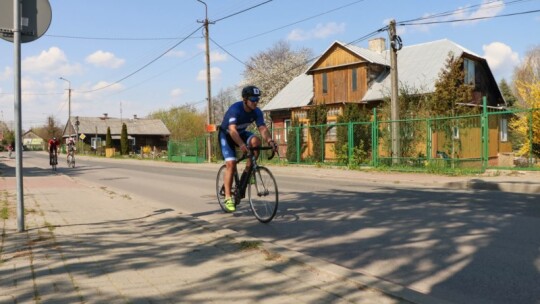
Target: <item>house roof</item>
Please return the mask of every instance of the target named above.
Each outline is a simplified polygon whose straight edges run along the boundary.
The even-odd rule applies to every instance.
[[[398,52],[398,80],[400,84],[409,87],[416,88],[421,93],[429,93],[435,90],[435,83],[439,77],[439,73],[445,68],[449,52],[452,52],[455,56],[459,58],[465,53],[471,56],[483,60],[480,56],[447,39],[441,39],[436,41],[405,47]],[[366,101],[380,100],[390,95],[391,81],[389,73],[385,76],[375,80],[367,91],[362,101]],[[389,50],[382,52],[384,56],[389,58]]]
[[[125,123],[127,128],[128,135],[164,135],[162,136],[170,135],[170,132],[162,121],[158,119],[122,119],[110,117],[105,118],[103,117],[82,117],[78,117],[79,122],[78,133],[91,134],[107,134],[107,128],[110,127],[111,135],[116,134],[116,135],[121,134],[122,124]],[[68,122],[74,124],[77,118],[73,117],[72,116]]]
[[[264,111],[269,111],[273,110],[282,109],[295,108],[304,106],[309,105],[313,97],[313,81],[312,76],[304,73],[296,77],[283,89],[268,103],[261,109]]]
[[[420,93],[429,93],[434,91],[434,85],[446,63],[450,51],[457,57],[461,57],[465,53],[487,64],[483,58],[455,43],[446,39],[405,47],[398,52],[398,80],[400,84],[418,89]],[[305,101],[313,99],[313,81],[311,75],[302,74],[293,80],[264,107],[263,111],[293,108],[309,104]],[[373,82],[362,99],[363,102],[381,100],[386,96],[390,96],[391,81],[389,72],[390,66],[389,50],[379,53],[375,52],[352,45],[347,45],[335,41],[328,50],[337,43],[372,63],[388,67],[388,72],[380,75]],[[301,96],[297,95],[302,92]]]

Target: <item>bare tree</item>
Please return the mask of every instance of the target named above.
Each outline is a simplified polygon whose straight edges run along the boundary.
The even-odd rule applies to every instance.
[[[296,51],[291,49],[290,44],[284,40],[280,40],[267,50],[256,54],[250,58],[243,73],[245,83],[255,85],[261,89],[263,93],[260,103],[260,107],[264,105],[269,101],[295,77],[299,75],[307,69],[309,61],[312,57],[312,50],[305,48]]]

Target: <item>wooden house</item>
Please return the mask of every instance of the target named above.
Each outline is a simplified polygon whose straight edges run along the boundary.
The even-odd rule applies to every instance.
[[[390,64],[390,54],[384,38],[370,40],[368,49],[335,41],[303,74],[294,79],[261,109],[272,119],[273,128],[277,131],[274,135],[280,143],[283,153],[288,139],[286,130],[290,125],[293,117],[302,124],[309,125],[307,110],[318,105],[325,104],[328,110],[327,119],[328,124],[335,123],[345,104],[353,103],[366,106],[370,109],[376,106],[391,95]],[[486,60],[450,40],[445,39],[436,41],[403,47],[398,53],[398,77],[399,85],[417,89],[421,95],[433,93],[440,72],[446,67],[446,61],[450,53],[463,60],[463,66],[465,73],[465,82],[474,85],[472,100],[463,106],[477,107],[482,105],[482,97],[486,95],[489,108],[504,108],[506,104]],[[490,144],[495,148],[489,152],[496,156],[498,152],[505,152],[510,149],[509,143],[501,142],[500,134],[505,130],[499,130],[504,124],[494,122],[490,127]],[[333,137],[331,133],[326,139],[326,158],[333,158],[332,153],[328,146],[333,146]],[[432,153],[434,157],[438,148],[435,143]],[[309,136],[305,131],[304,138]]]

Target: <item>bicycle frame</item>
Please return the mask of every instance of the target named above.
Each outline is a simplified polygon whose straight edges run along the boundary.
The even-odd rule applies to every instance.
[[[231,189],[231,192],[234,193],[235,199],[235,204],[238,205],[245,196],[246,189],[250,178],[259,166],[257,162],[258,155],[255,155],[254,151],[268,150],[272,149],[272,154],[268,158],[269,161],[274,157],[275,153],[272,147],[249,147],[249,153],[244,155],[237,161],[235,165],[233,178],[235,179],[235,189]],[[246,159],[251,159],[251,165],[246,172],[246,176],[243,181],[241,179],[238,173],[237,164]]]

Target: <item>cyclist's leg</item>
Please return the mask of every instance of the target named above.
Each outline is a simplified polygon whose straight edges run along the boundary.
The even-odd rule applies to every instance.
[[[222,155],[226,163],[226,171],[224,177],[224,181],[225,195],[226,199],[231,197],[231,192],[232,182],[234,171],[236,164],[236,155],[234,145],[231,141],[230,137],[224,132],[219,131],[219,138]]]
[[[261,145],[261,141],[259,137],[247,131],[243,133],[247,133],[247,137],[245,138],[243,138],[249,147],[258,147]],[[248,158],[246,164],[246,171],[250,166],[251,168],[251,159]],[[260,152],[256,150],[252,153],[254,153],[255,157],[258,157],[259,153]]]

